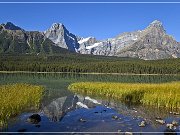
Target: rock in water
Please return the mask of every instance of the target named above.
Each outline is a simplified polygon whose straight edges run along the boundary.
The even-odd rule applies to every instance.
[[[125,135],[133,135],[133,133],[131,132],[125,132]]]
[[[164,135],[177,135],[177,133],[172,129],[167,128],[164,132]]]
[[[80,107],[88,109],[88,106],[80,102],[77,102],[76,105],[78,105]]]
[[[118,116],[114,115],[113,114],[112,119],[113,119],[117,120],[118,118]]]
[[[158,122],[160,124],[165,124],[165,121],[160,119],[157,119],[156,122]]]
[[[146,122],[145,121],[141,121],[141,124],[140,122],[139,127],[145,127],[146,126]]]
[[[41,116],[38,114],[34,114],[30,116],[27,120],[29,122],[33,124],[38,124],[41,120]]]
[[[166,127],[171,130],[175,129],[176,127],[172,124],[166,124]]]
[[[178,122],[174,120],[172,122],[173,127],[174,126],[178,126]]]

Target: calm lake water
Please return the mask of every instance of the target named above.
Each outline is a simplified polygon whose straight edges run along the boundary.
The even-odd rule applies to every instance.
[[[166,125],[163,125],[156,122],[157,117],[159,117],[166,121],[166,123],[170,123],[174,120],[180,123],[180,115],[169,114],[171,110],[169,110],[162,108],[159,109],[155,108],[138,105],[139,106],[130,105],[119,102],[112,99],[107,100],[102,97],[89,97],[85,95],[81,95],[71,92],[67,90],[68,85],[74,82],[83,81],[115,82],[126,82],[131,83],[135,82],[144,83],[156,83],[176,81],[180,81],[180,76],[156,76],[122,75],[99,75],[77,74],[50,73],[45,74],[27,73],[0,73],[0,84],[21,83],[26,83],[42,85],[46,88],[46,93],[44,98],[41,104],[40,110],[36,111],[31,110],[23,113],[9,120],[8,128],[1,129],[5,132],[21,132],[19,131],[28,132],[162,132],[161,135],[166,129]],[[41,121],[37,124],[32,124],[27,122],[27,118],[37,112],[41,117]],[[145,127],[139,127],[139,125],[144,119],[147,123]],[[180,134],[180,124],[173,130],[178,134]],[[176,112],[180,112],[180,110],[176,110]],[[73,133],[76,134],[82,134],[80,133]]]

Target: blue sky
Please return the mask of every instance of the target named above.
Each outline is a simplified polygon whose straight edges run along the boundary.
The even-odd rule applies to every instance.
[[[158,20],[162,21],[166,30],[168,34],[173,35],[179,42],[180,40],[180,4],[0,4],[0,23],[8,22],[9,21],[27,30],[36,30],[43,31],[47,29],[55,22],[59,22],[64,24],[68,30],[74,34],[85,37],[90,36],[98,37],[96,39],[103,39],[113,37],[123,32],[127,32],[144,29],[146,27],[154,20]],[[46,0],[38,0],[41,1],[48,1]],[[11,1],[16,1],[14,0],[8,0]],[[23,1],[19,0],[17,1]],[[74,1],[70,0],[68,1]],[[103,1],[99,0],[97,1]]]

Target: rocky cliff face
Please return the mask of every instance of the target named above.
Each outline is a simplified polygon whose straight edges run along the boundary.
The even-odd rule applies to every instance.
[[[75,52],[77,52],[78,47],[79,49],[79,44],[78,44],[76,36],[69,32],[63,24],[59,23],[54,23],[51,27],[51,28],[44,32],[45,36],[55,43],[55,45],[69,50]]]
[[[59,47],[57,48],[53,42],[49,39],[45,37],[43,33],[36,31],[26,31],[15,25],[9,22],[8,23],[0,25],[0,53],[15,53],[30,54],[34,53],[37,54],[41,53],[45,53],[49,54],[57,52],[60,53],[67,50],[65,50]]]
[[[91,37],[87,37],[89,38],[79,38],[78,43],[79,43],[79,47],[78,52],[82,54],[92,54],[91,49],[86,49],[88,48],[92,46],[90,45],[97,45],[95,43],[99,42],[95,39],[97,38]]]
[[[161,22],[157,21],[155,21],[149,25],[145,30],[141,31],[140,39],[135,42],[131,45],[127,47],[124,48],[118,52],[117,51],[117,56],[123,57],[121,56],[129,57],[135,57],[147,60],[161,59],[168,58],[176,58],[180,57],[180,44],[172,37],[166,34],[166,32],[163,27]]]
[[[172,37],[166,34],[166,32],[163,27],[162,23],[159,21],[155,20],[145,29],[140,31],[124,33],[114,38],[108,39],[103,41],[99,41],[91,44],[87,44],[85,45],[80,43],[81,48],[83,48],[83,45],[85,49],[84,50],[80,50],[80,53],[86,54],[101,55],[111,56],[141,58],[139,59],[151,60],[169,58],[176,58],[180,57],[180,43],[179,43]]]

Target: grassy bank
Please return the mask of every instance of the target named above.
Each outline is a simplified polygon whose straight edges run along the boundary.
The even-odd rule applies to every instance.
[[[99,96],[114,99],[120,100],[124,102],[132,102],[130,103],[149,105],[159,107],[178,108],[180,107],[180,82],[163,83],[159,84],[137,83],[111,83],[91,82],[81,82],[77,83],[74,83],[69,86],[68,89],[75,92],[94,96]]]
[[[0,126],[4,125],[10,117],[14,116],[20,113],[24,110],[30,108],[28,107],[38,108],[40,103],[40,101],[42,98],[43,92],[43,88],[42,86],[38,86],[27,84],[12,84],[8,85],[1,85],[0,88]]]

